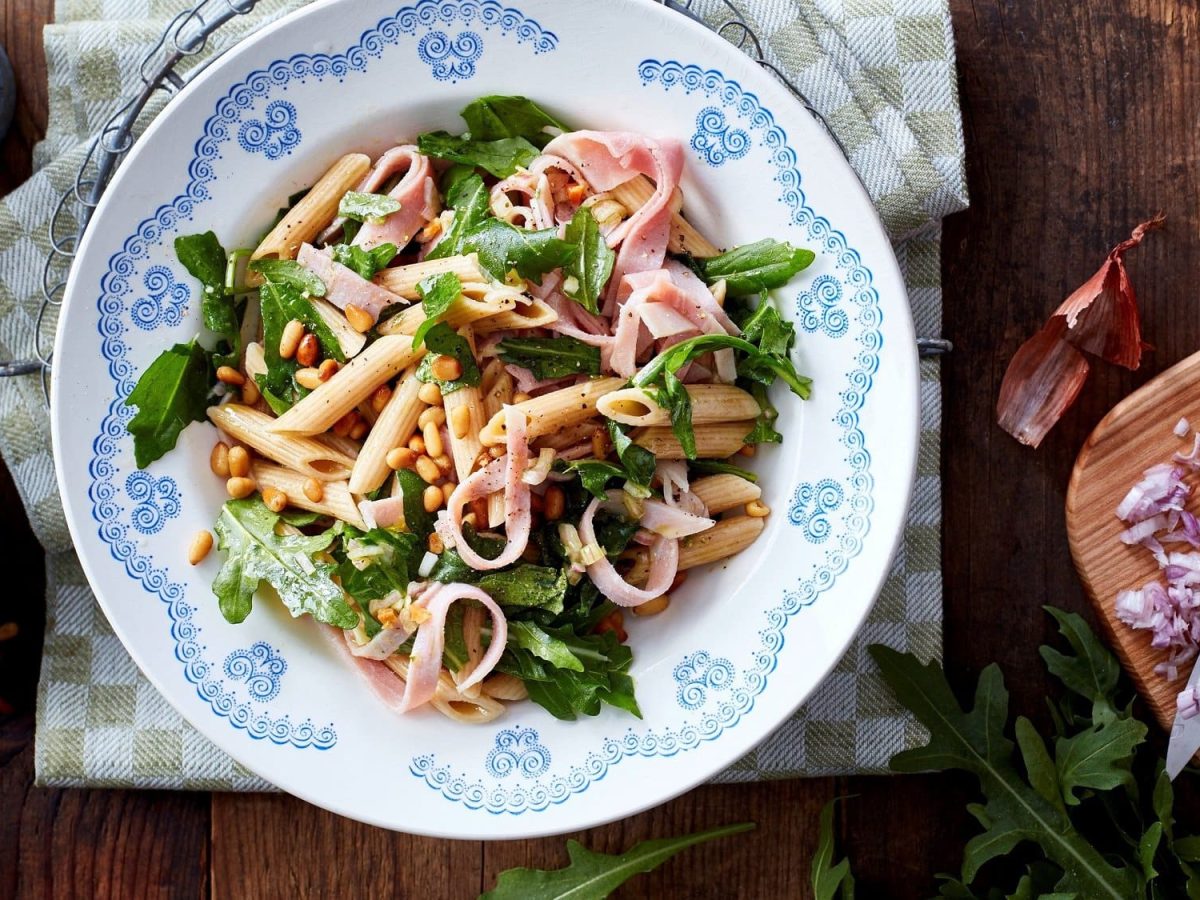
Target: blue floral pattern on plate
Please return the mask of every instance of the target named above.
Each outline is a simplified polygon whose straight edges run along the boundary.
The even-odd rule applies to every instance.
[[[821,543],[827,540],[832,527],[828,517],[841,506],[846,496],[840,484],[827,478],[814,483],[804,482],[797,487],[789,513],[789,520],[802,529],[807,540],[813,543]]]
[[[807,333],[821,332],[832,338],[840,338],[849,331],[849,315],[838,305],[843,295],[843,287],[838,279],[828,275],[821,275],[814,280],[810,288],[799,296],[797,303],[800,327]]]
[[[302,135],[297,125],[297,111],[292,103],[282,100],[274,100],[267,105],[262,119],[248,119],[241,124],[238,131],[238,142],[245,151],[252,153],[262,153],[268,160],[276,160],[290,154],[301,142]]]
[[[226,675],[233,680],[245,682],[247,690],[253,700],[264,703],[274,699],[280,692],[282,676],[287,671],[288,665],[285,659],[270,644],[259,640],[248,648],[234,651],[227,656],[223,667]]]
[[[708,691],[722,692],[728,691],[735,679],[735,668],[729,660],[723,657],[713,657],[706,651],[699,651],[684,657],[675,667],[672,674],[678,685],[676,697],[679,705],[688,710],[695,710],[704,705],[708,698]]]
[[[494,747],[486,754],[485,765],[487,771],[497,778],[505,778],[516,772],[526,778],[535,778],[543,774],[549,769],[551,758],[550,751],[540,743],[538,731],[532,728],[517,726],[511,729],[502,730],[497,734]]]
[[[429,66],[435,79],[455,83],[460,80],[467,80],[475,75],[475,62],[483,55],[483,41],[479,35],[471,31],[463,31],[452,39],[443,31],[431,31],[422,38],[418,45],[418,57]]]
[[[131,473],[126,479],[125,490],[130,499],[135,504],[131,514],[131,522],[134,528],[144,535],[154,535],[163,528],[167,520],[178,516],[181,509],[181,503],[176,482],[169,476],[156,477],[144,471],[139,470]]]
[[[696,121],[696,131],[689,142],[700,158],[712,167],[720,167],[728,161],[743,158],[749,151],[751,143],[749,135],[741,128],[732,127],[728,124],[724,113],[718,107],[708,106],[699,111]]]
[[[130,310],[131,318],[134,325],[144,330],[153,330],[161,326],[174,327],[181,323],[191,293],[186,285],[176,282],[170,269],[164,266],[151,266],[143,277],[143,283],[148,295],[139,298],[132,303]]]

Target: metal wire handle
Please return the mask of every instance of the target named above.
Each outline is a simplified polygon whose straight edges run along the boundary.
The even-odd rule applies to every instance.
[[[33,327],[33,358],[0,363],[0,377],[36,374],[41,377],[44,397],[49,401],[49,380],[54,336],[47,313],[61,305],[67,275],[80,239],[115,170],[136,140],[135,130],[145,107],[161,93],[168,101],[225,51],[218,51],[199,64],[187,69],[190,59],[206,49],[210,37],[230,21],[253,11],[259,0],[202,0],[173,18],[155,45],[144,55],[139,67],[140,86],[110,117],[90,146],[71,187],[60,196],[49,226],[50,249],[43,265],[41,284],[43,300]],[[696,0],[655,0],[667,8],[701,23],[748,55],[776,76],[830,135],[847,157],[846,149],[833,130],[786,74],[766,58],[760,39],[731,0],[718,0],[722,14],[708,21],[698,13]],[[935,356],[948,352],[952,346],[946,339],[918,338],[920,356]]]

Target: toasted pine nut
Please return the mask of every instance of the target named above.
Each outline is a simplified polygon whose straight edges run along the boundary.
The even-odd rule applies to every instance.
[[[408,448],[418,455],[424,454],[426,449],[424,440],[421,435],[413,435],[408,442]]]
[[[751,444],[745,444],[738,451],[739,455],[746,457],[753,457],[756,452],[756,446]]]
[[[315,365],[320,352],[320,346],[316,335],[308,333],[301,340],[297,348],[295,357],[297,362],[302,366],[309,367]]]
[[[243,446],[235,446],[229,449],[227,456],[227,465],[229,475],[235,477],[246,477],[250,471],[250,457],[248,452]]]
[[[230,366],[219,366],[216,371],[216,376],[218,380],[226,384],[240,386],[244,384],[246,380],[244,375],[236,369]]]
[[[444,543],[441,537],[435,532],[431,532],[428,539],[427,545],[429,552],[440,555],[445,549]]]
[[[279,346],[279,356],[284,359],[291,359],[296,353],[299,345],[305,333],[304,325],[298,320],[293,319],[286,324],[282,333]]]
[[[587,188],[583,184],[573,183],[568,186],[566,191],[568,200],[572,203],[582,203],[587,196]]]
[[[194,566],[200,563],[208,554],[211,550],[214,542],[213,536],[208,530],[200,530],[193,538],[188,549],[188,560],[190,564]]]
[[[550,485],[543,495],[543,511],[547,521],[555,521],[561,518],[564,512],[565,502],[565,495],[561,488],[556,485]]]
[[[507,452],[505,446],[495,446],[489,447],[486,452],[491,459],[498,459],[503,457]]]
[[[359,414],[355,409],[347,413],[334,424],[332,429],[335,434],[341,437],[347,437],[359,421]]]
[[[457,486],[456,484],[449,482],[445,482],[442,486],[445,504],[449,504],[452,495]]]
[[[353,304],[349,304],[343,309],[349,323],[354,329],[360,333],[365,333],[371,329],[375,323],[370,314],[363,309]]]
[[[307,367],[296,370],[294,377],[296,383],[309,390],[315,390],[322,382],[317,368]]]
[[[352,428],[349,433],[349,437],[354,440],[362,440],[367,434],[370,429],[370,425],[366,420],[360,419]]]
[[[371,394],[370,403],[372,410],[377,414],[382,412],[392,397],[392,389],[388,384],[382,384]]]
[[[513,404],[518,404],[530,400],[531,398],[529,394],[525,392],[517,392],[513,394],[512,401]]]
[[[262,497],[264,504],[273,512],[279,513],[283,511],[288,504],[288,498],[285,492],[273,487],[267,487],[262,490]]]
[[[459,406],[454,409],[451,415],[451,429],[455,438],[461,440],[467,436],[471,422],[471,415],[470,408],[466,406]]]
[[[327,381],[335,375],[340,370],[340,364],[333,358],[324,359],[318,368],[318,376],[320,381]]]
[[[420,413],[418,420],[418,426],[423,430],[431,423],[438,425],[444,424],[446,420],[446,415],[443,408],[436,406],[431,406]]]
[[[610,448],[610,441],[608,433],[603,429],[598,428],[591,434],[591,442],[593,455],[596,459],[601,460],[605,459],[608,455]]]
[[[440,406],[443,402],[441,391],[437,384],[433,382],[429,382],[422,385],[418,392],[418,398],[424,403],[431,406]]]
[[[477,521],[486,525],[488,520],[488,500],[484,497],[477,497],[470,501],[471,512]]]
[[[423,435],[428,455],[435,458],[444,454],[444,448],[439,425],[429,421],[423,428]]]
[[[435,463],[444,475],[448,476],[451,471],[453,466],[453,462],[448,454],[443,453],[443,454],[433,458]]]
[[[405,469],[411,469],[415,464],[417,456],[412,450],[406,447],[397,447],[388,452],[386,456],[386,461],[389,467],[394,470]]]
[[[429,456],[422,455],[416,459],[415,466],[417,474],[425,481],[431,484],[437,481],[441,478],[441,471]]]
[[[259,400],[261,393],[255,380],[251,377],[247,377],[241,389],[241,399],[243,404],[250,406],[255,405]]]
[[[230,474],[229,469],[229,446],[222,441],[218,441],[214,445],[210,454],[210,467],[212,472],[219,477],[224,478],[228,478]]]
[[[423,493],[423,504],[426,512],[432,513],[438,510],[442,505],[444,501],[444,496],[440,487],[429,485]]]
[[[440,355],[434,359],[430,370],[433,376],[440,381],[447,382],[455,381],[463,375],[462,364],[452,356]]]
[[[540,515],[544,512],[544,498],[536,493],[532,492],[530,494],[530,504],[531,512]]]
[[[324,497],[324,491],[322,483],[316,479],[310,477],[303,483],[303,491],[307,499],[314,503],[320,503]]]
[[[425,243],[431,240],[442,232],[443,228],[442,223],[440,219],[435,218],[426,224],[418,235],[417,238],[420,243]]]
[[[228,479],[226,483],[227,492],[232,499],[243,499],[253,493],[256,489],[256,484],[250,477],[239,477],[235,476]]]
[[[669,606],[670,600],[669,594],[663,594],[658,597],[637,606],[633,607],[634,614],[640,616],[651,616],[656,615],[664,611]]]
[[[755,500],[745,505],[745,511],[748,516],[759,518],[765,517],[769,515],[770,511],[769,507],[764,504],[759,500]]]

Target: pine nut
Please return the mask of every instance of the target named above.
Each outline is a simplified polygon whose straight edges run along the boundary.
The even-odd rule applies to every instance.
[[[250,469],[250,457],[248,452],[243,446],[235,446],[229,449],[227,456],[227,465],[229,475],[233,477],[245,477],[249,475]]]
[[[318,377],[321,382],[329,381],[340,369],[340,365],[335,359],[329,358],[323,361],[318,368]]]
[[[770,511],[769,507],[764,504],[758,499],[746,504],[745,509],[746,515],[757,518],[765,517],[769,515]]]
[[[242,499],[247,497],[256,490],[256,484],[250,477],[239,477],[235,476],[228,479],[226,483],[227,491],[230,497],[234,499]]]
[[[310,367],[316,363],[320,352],[320,346],[317,338],[313,333],[308,333],[301,340],[297,348],[295,356],[296,360],[301,366]]]
[[[200,530],[193,538],[188,549],[188,560],[191,565],[195,566],[205,559],[211,550],[214,542],[213,536],[208,530]]]
[[[441,233],[443,228],[440,218],[432,220],[425,225],[417,237],[418,242],[422,243],[426,243]]]
[[[512,401],[513,404],[517,404],[525,402],[531,399],[530,395],[525,392],[517,392],[513,394]]]
[[[450,499],[453,493],[457,488],[456,484],[449,482],[445,482],[442,486],[443,496],[444,494],[444,500],[447,505],[450,503]]]
[[[418,426],[423,430],[431,423],[438,425],[444,424],[446,420],[445,410],[440,407],[430,407],[421,412],[418,419]]]
[[[491,459],[499,459],[506,455],[506,448],[502,446],[493,446],[488,448],[486,452]]]
[[[279,346],[279,356],[284,359],[290,359],[295,356],[299,345],[305,333],[304,325],[298,320],[293,319],[286,324],[282,333]]]
[[[359,421],[359,414],[355,409],[347,413],[334,424],[332,429],[335,434],[341,437],[347,437]]]
[[[264,504],[273,512],[278,513],[283,511],[288,506],[288,496],[282,491],[273,487],[267,487],[262,490],[262,497]]]
[[[374,326],[375,321],[368,312],[357,306],[352,304],[348,304],[343,310],[349,323],[354,329],[360,333],[366,333]]]
[[[427,545],[429,552],[440,555],[445,550],[445,546],[441,537],[435,532],[431,532],[428,539]]]
[[[608,456],[610,448],[610,442],[608,433],[605,430],[597,428],[591,435],[591,441],[593,456],[599,460],[603,460]]]
[[[443,455],[444,448],[439,425],[429,421],[423,428],[423,435],[427,453],[432,457],[437,457]]]
[[[470,408],[466,406],[455,407],[451,415],[451,427],[453,435],[457,439],[464,439],[468,434],[471,422],[471,415]]]
[[[387,465],[394,470],[407,469],[411,469],[415,464],[417,456],[412,450],[406,447],[397,447],[388,452],[386,456]]]
[[[445,477],[449,475],[453,467],[453,462],[448,454],[444,453],[434,458],[434,461]]]
[[[307,499],[313,503],[320,503],[324,497],[324,491],[322,483],[318,480],[310,477],[304,482],[303,491]]]
[[[409,440],[407,445],[410,450],[419,455],[425,453],[425,443],[423,437],[420,435],[414,435]]]
[[[416,459],[415,466],[417,474],[427,483],[431,484],[437,481],[441,478],[441,471],[429,456],[422,455]]]
[[[556,485],[550,485],[543,495],[543,511],[547,521],[555,521],[561,518],[564,512],[565,504],[565,495],[561,488]]]
[[[322,382],[317,368],[307,367],[296,370],[294,377],[296,383],[309,390],[315,390]]]
[[[440,381],[445,382],[455,381],[463,375],[462,364],[452,356],[440,355],[434,359],[430,370],[433,376]]]
[[[370,401],[371,409],[377,414],[381,413],[389,402],[392,396],[392,390],[389,385],[383,384],[375,390],[371,396]]]
[[[230,474],[228,457],[230,448],[227,444],[222,441],[218,441],[214,445],[210,454],[210,468],[213,473],[219,477],[224,478],[228,478]]]
[[[216,371],[216,376],[218,380],[226,384],[240,386],[244,384],[246,380],[244,375],[236,369],[230,366],[219,366]]]
[[[487,499],[483,497],[475,497],[470,503],[471,513],[479,523],[486,527],[489,516]]]
[[[670,602],[670,598],[669,594],[663,594],[658,597],[637,606],[633,607],[634,614],[640,616],[651,616],[659,614],[668,608]]]
[[[437,511],[442,505],[444,501],[444,496],[440,487],[430,485],[423,493],[423,502],[424,508],[427,513],[432,513]]]
[[[364,439],[370,429],[370,424],[364,419],[360,419],[353,427],[349,433],[351,439],[360,441]]]
[[[424,403],[431,406],[440,406],[443,402],[443,398],[440,389],[436,383],[430,382],[422,385],[418,392],[418,398]]]
[[[739,455],[746,457],[752,457],[756,454],[756,449],[755,445],[745,444],[738,451]]]
[[[255,405],[260,398],[261,393],[255,380],[251,377],[247,377],[241,389],[241,400],[243,404],[250,406]]]

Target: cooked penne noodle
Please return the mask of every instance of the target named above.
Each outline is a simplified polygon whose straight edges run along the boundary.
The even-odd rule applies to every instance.
[[[424,407],[417,396],[422,384],[412,371],[408,371],[401,379],[367,437],[350,476],[349,488],[353,494],[363,494],[373,491],[382,485],[391,472],[386,460],[387,454],[394,448],[405,444],[417,427],[417,420]]]
[[[686,220],[679,211],[674,211],[671,220],[671,233],[668,245],[670,251],[676,253],[687,253],[696,257],[709,257],[719,255],[720,250],[709,241]],[[631,211],[639,209],[651,198],[655,189],[653,183],[644,176],[640,175],[612,189],[609,193]]]
[[[697,479],[690,484],[690,491],[704,503],[710,515],[721,513],[759,499],[762,493],[758,485],[734,474],[719,474]]]
[[[460,687],[461,683],[468,678],[477,666],[484,653],[482,630],[487,615],[484,609],[477,604],[469,604],[464,608],[462,622],[462,635],[468,658],[460,670],[451,673],[451,677],[462,696],[474,700],[482,694],[482,686],[478,683],[465,690]]]
[[[354,188],[370,168],[370,158],[364,154],[353,153],[341,157],[284,216],[259,245],[252,255],[252,259],[272,258],[294,259],[301,245],[314,239],[334,218],[343,195]],[[262,284],[262,277],[251,271],[247,276],[250,284]]]
[[[511,308],[475,322],[474,329],[477,334],[485,334],[503,330],[544,327],[558,321],[558,315],[546,302],[535,298],[531,302],[523,304],[518,303]]]
[[[488,419],[485,413],[482,398],[478,387],[467,386],[443,395],[443,403],[447,422],[446,426],[451,452],[459,482],[464,481],[472,472],[483,449],[479,436],[481,430]],[[460,437],[455,423],[465,418],[466,429]],[[458,412],[465,409],[466,413]]]
[[[459,692],[449,674],[443,669],[440,674],[437,689],[431,705],[448,718],[468,724],[481,724],[493,720],[503,713],[505,708],[503,704],[482,693],[477,698],[468,698]],[[400,655],[393,655],[384,660],[385,664],[402,679],[407,679],[409,663],[408,657]]]
[[[682,571],[728,558],[742,551],[752,544],[765,528],[766,519],[747,516],[737,516],[719,520],[712,528],[684,539],[680,543],[678,571]],[[635,552],[633,564],[625,576],[629,584],[640,585],[645,584],[650,569],[647,551],[640,549]]]
[[[512,295],[497,292],[482,299],[470,296],[465,293],[454,301],[440,320],[455,329],[512,309],[517,304]],[[412,335],[427,317],[421,304],[414,304],[388,319],[378,326],[378,331],[385,335]]]
[[[528,420],[527,435],[529,440],[570,427],[594,416],[599,398],[623,385],[625,380],[617,377],[593,378],[585,383],[554,391],[517,404],[518,408],[525,413]],[[505,443],[505,428],[502,414],[496,414],[482,430],[480,437],[485,447]]]
[[[252,474],[258,489],[271,488],[283,492],[287,497],[289,505],[323,515],[327,515],[346,522],[361,530],[368,530],[345,481],[324,482],[322,499],[314,503],[304,491],[305,475],[278,465],[256,461],[252,465]]]
[[[321,298],[312,297],[310,301],[323,322],[329,327],[337,341],[344,356],[349,360],[361,352],[366,342],[366,335],[358,332],[350,325],[343,312],[335,306]]]
[[[477,255],[473,253],[468,255],[460,255],[428,260],[416,263],[383,269],[372,279],[379,285],[406,299],[415,300],[421,299],[416,286],[425,278],[446,273],[454,273],[462,283],[485,283],[489,280],[480,267]]]
[[[528,692],[522,680],[516,677],[503,672],[488,677],[482,684],[483,693],[497,700],[519,701],[528,698]]]
[[[340,436],[330,432],[312,436],[312,439],[328,447],[340,452],[353,459],[357,458],[362,449],[362,443],[347,436]]]
[[[261,455],[303,475],[323,481],[339,481],[349,478],[354,459],[312,438],[280,435],[268,429],[277,420],[255,409],[239,404],[229,403],[208,408],[208,416],[214,424],[230,436],[252,448]]]
[[[547,447],[560,451],[590,439],[598,429],[607,437],[606,427],[599,418],[590,418],[538,438],[533,449],[539,449]]]
[[[713,459],[724,459],[739,451],[744,444],[744,439],[753,429],[754,421],[721,422],[698,425],[693,428],[698,458]],[[633,438],[635,443],[648,449],[658,458],[667,460],[687,458],[678,440],[669,426],[653,426],[634,432]]]
[[[691,402],[692,422],[698,424],[746,420],[756,417],[761,410],[757,402],[748,392],[731,385],[717,384],[690,384],[685,386]],[[671,421],[670,413],[656,402],[650,390],[643,388],[625,388],[608,394],[599,401],[597,408],[600,413],[620,423],[633,426],[669,425]]]
[[[514,382],[500,358],[492,357],[484,368],[481,379],[483,420],[485,423],[502,410],[503,406],[511,401],[514,390]],[[499,527],[505,520],[505,507],[503,492],[495,492],[488,497],[488,526],[492,528]]]
[[[379,386],[418,360],[424,353],[424,348],[413,350],[411,337],[400,335],[387,335],[378,339],[352,360],[335,375],[297,403],[270,425],[273,432],[293,432],[310,435],[325,431],[369,396]]]

